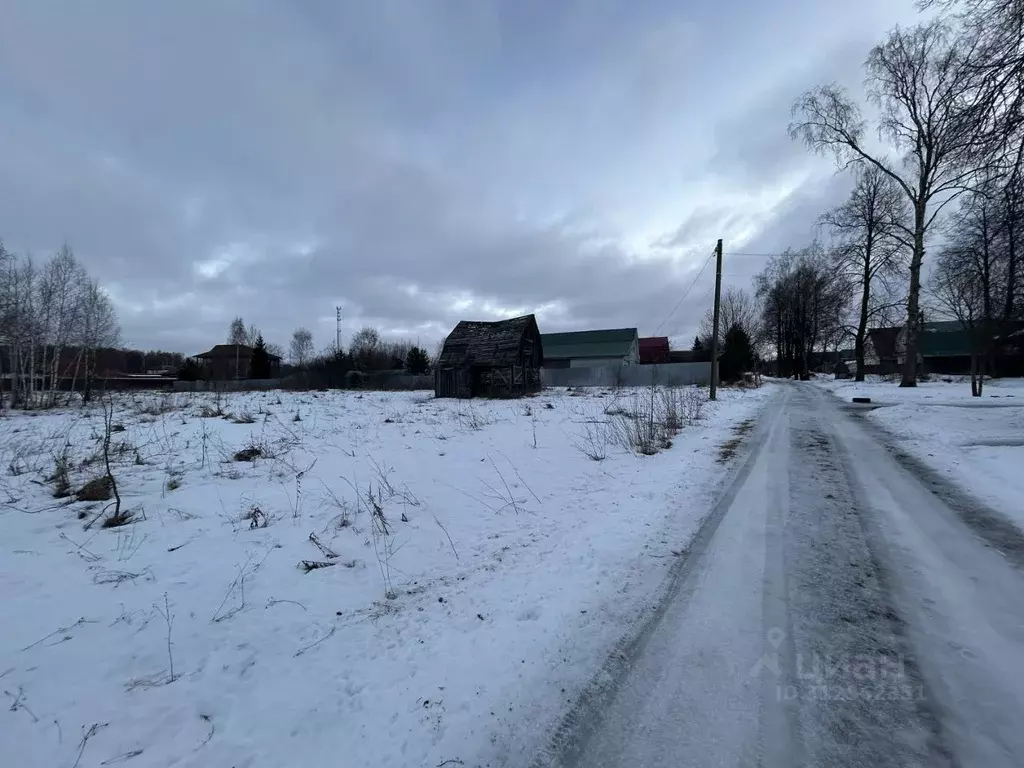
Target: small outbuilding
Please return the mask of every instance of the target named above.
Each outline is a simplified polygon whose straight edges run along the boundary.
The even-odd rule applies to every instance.
[[[478,396],[491,397],[518,397],[541,389],[540,369],[543,358],[541,336],[533,314],[501,321],[460,321],[447,337],[434,369],[435,397],[469,398]]]
[[[670,347],[668,337],[642,337],[638,339],[639,360],[640,364],[655,364],[666,363],[669,361]]]

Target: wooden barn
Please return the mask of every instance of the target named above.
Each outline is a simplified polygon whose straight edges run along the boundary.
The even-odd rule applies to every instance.
[[[541,389],[540,369],[543,358],[541,339],[535,317],[531,315],[496,322],[460,321],[447,338],[434,370],[436,397],[518,397]]]

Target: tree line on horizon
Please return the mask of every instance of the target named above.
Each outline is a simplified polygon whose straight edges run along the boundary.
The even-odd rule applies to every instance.
[[[254,324],[247,325],[242,317],[235,317],[230,324],[226,339],[226,344],[250,347],[249,378],[269,378],[272,369],[271,355],[287,361],[286,373],[296,378],[301,373],[336,386],[352,372],[360,374],[399,370],[412,375],[423,375],[431,372],[432,362],[426,350],[409,341],[384,339],[378,330],[370,326],[365,326],[353,335],[347,351],[336,342],[317,353],[312,332],[304,326],[294,329],[287,352],[278,345],[266,342],[259,327]],[[198,362],[191,358],[184,361],[179,372],[179,378],[189,380],[203,379],[206,373]]]

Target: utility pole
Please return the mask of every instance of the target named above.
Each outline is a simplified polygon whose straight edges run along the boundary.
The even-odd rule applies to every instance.
[[[341,347],[340,339],[341,333],[341,329],[342,309],[341,305],[336,305],[336,348],[335,350],[336,354],[340,353]]]
[[[713,332],[711,350],[711,365],[710,400],[716,400],[719,369],[718,359],[719,343],[719,325],[722,269],[723,247],[722,239],[718,239],[716,246],[716,275],[713,317]]]

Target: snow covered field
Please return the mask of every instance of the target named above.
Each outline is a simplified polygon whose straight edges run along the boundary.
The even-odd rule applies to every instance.
[[[969,381],[963,377],[936,377],[913,388],[898,388],[898,382],[876,378],[863,383],[819,377],[814,382],[847,401],[854,396],[871,396],[874,405],[884,406],[867,412],[868,417],[875,420],[900,440],[901,447],[1009,517],[1024,530],[1024,427],[1024,379],[986,380],[982,398],[971,398]]]
[[[666,570],[707,512],[731,452],[719,452],[739,422],[754,417],[776,387],[752,391],[726,390],[674,438],[672,447],[649,457],[628,451],[613,438],[614,414],[634,408],[636,393],[551,391],[522,401],[436,401],[424,393],[264,393],[122,397],[109,420],[112,470],[130,524],[104,529],[111,502],[53,498],[64,479],[71,492],[103,474],[104,412],[100,409],[4,414],[0,419],[0,602],[4,624],[0,639],[0,750],[4,764],[21,768],[65,766],[409,766],[517,764],[537,745],[625,630],[657,598]]]

